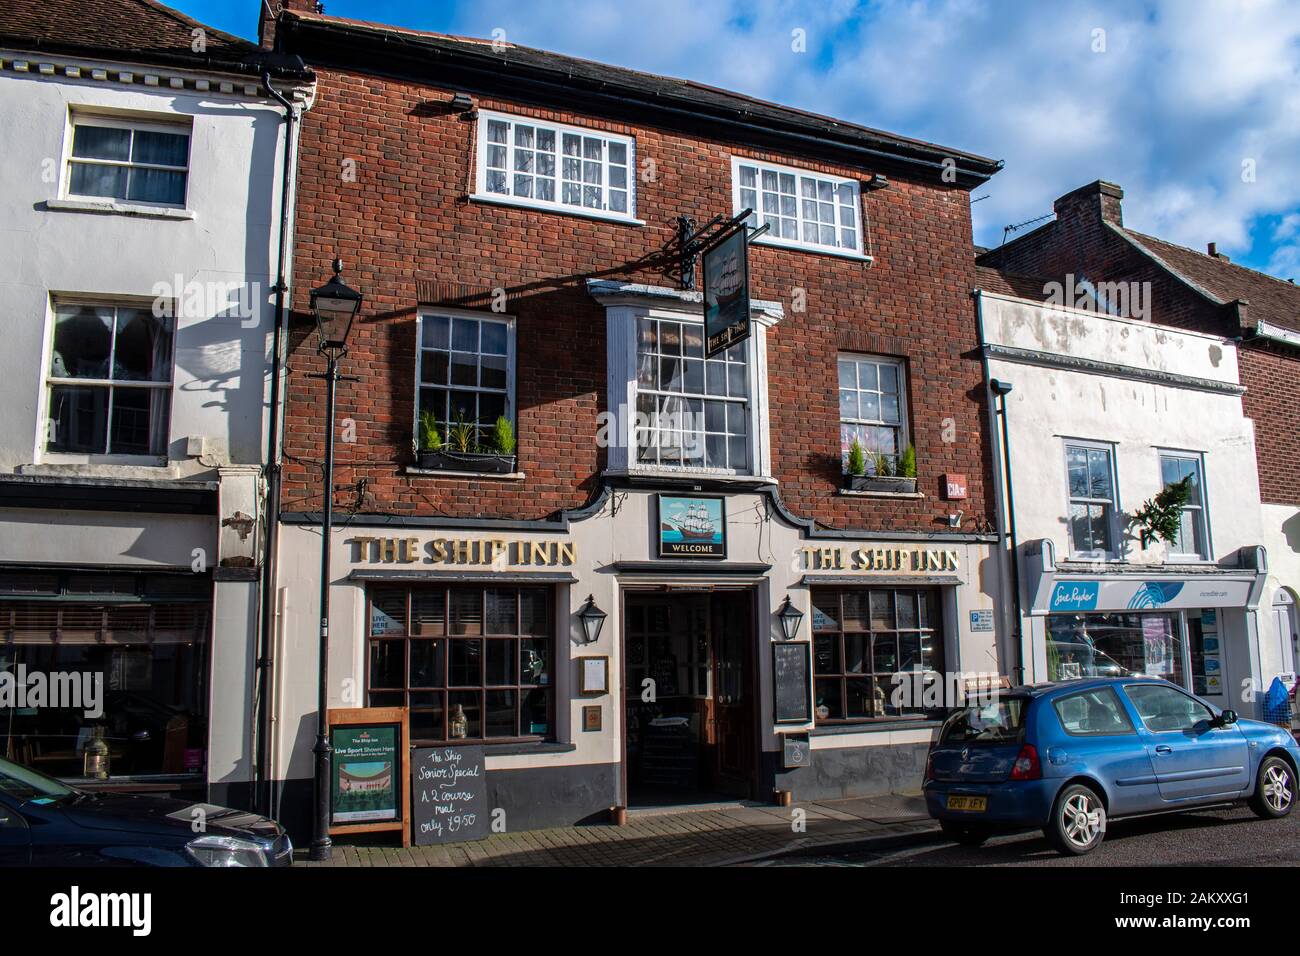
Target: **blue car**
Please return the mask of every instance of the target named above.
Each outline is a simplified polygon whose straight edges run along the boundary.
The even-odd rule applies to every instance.
[[[1081,856],[1102,842],[1109,819],[1246,801],[1258,816],[1269,819],[1288,816],[1294,804],[1300,748],[1288,730],[1221,711],[1164,680],[1129,675],[1019,687],[957,710],[948,718],[929,754],[923,788],[929,814],[939,821],[945,835],[964,845],[978,846],[997,830],[1040,826],[1050,842],[1063,853]]]

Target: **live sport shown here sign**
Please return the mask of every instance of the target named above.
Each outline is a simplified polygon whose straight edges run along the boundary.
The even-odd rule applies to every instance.
[[[353,708],[327,711],[328,738],[332,751],[330,765],[330,833],[403,830],[403,845],[409,845],[409,732],[408,715],[405,708]]]
[[[713,357],[750,335],[750,316],[747,227],[742,225],[730,235],[703,253],[704,301],[706,343],[706,357]]]

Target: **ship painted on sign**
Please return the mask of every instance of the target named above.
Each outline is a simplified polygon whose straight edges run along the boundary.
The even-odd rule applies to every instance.
[[[705,505],[698,503],[690,506],[684,515],[674,520],[670,520],[664,523],[664,530],[675,530],[686,540],[713,539],[717,534],[717,528]]]

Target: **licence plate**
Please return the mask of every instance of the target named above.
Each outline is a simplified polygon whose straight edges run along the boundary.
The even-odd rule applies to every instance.
[[[987,797],[982,797],[948,795],[946,804],[946,808],[951,811],[978,812],[985,812],[987,808]]]

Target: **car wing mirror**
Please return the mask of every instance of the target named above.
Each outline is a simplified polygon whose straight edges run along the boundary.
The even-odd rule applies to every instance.
[[[1225,709],[1212,722],[1213,726],[1221,727],[1230,725],[1237,722],[1238,716],[1236,712],[1230,709]]]

